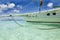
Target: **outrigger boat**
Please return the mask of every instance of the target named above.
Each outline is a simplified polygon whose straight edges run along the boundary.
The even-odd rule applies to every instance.
[[[56,8],[52,9],[43,11],[40,11],[36,13],[27,14],[29,13],[23,14],[18,14],[14,15],[10,14],[11,15],[1,16],[2,17],[21,17],[26,18],[24,19],[28,22],[42,22],[55,23],[60,23],[60,8]],[[40,2],[40,6],[42,6],[42,0]]]

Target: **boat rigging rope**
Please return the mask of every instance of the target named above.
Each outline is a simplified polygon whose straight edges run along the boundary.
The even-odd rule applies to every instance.
[[[10,16],[15,23],[20,26],[24,26],[23,25],[18,23],[11,14]]]
[[[59,27],[55,27],[49,28],[38,28],[36,29],[45,30],[51,30],[56,29],[60,29],[60,25]],[[24,27],[24,26],[20,24],[16,21],[12,15],[10,15],[10,16],[15,23],[20,26]]]

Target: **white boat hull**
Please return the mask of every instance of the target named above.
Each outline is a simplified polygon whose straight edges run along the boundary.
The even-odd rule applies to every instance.
[[[26,21],[31,22],[45,22],[56,23],[60,23],[60,18],[25,18]]]
[[[56,22],[60,23],[60,9],[55,9],[53,10],[43,11],[42,13],[42,11],[38,13],[32,14],[27,15],[25,18],[26,21],[33,22],[51,22],[55,23]],[[55,14],[54,15],[54,13],[55,13]]]

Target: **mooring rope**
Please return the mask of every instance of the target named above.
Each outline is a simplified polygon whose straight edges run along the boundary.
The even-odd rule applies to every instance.
[[[24,26],[23,25],[18,23],[11,14],[10,16],[15,23],[20,26]]]

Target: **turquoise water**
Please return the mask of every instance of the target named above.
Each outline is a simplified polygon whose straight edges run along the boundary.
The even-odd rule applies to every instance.
[[[37,23],[31,22],[19,21],[15,21],[18,23],[16,23],[13,21],[0,21],[0,40],[60,40],[60,30],[59,26],[60,28],[60,23]]]

